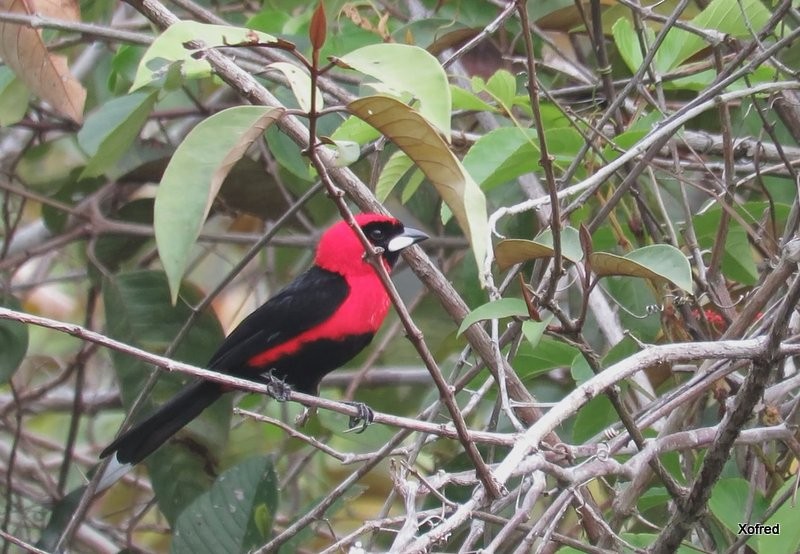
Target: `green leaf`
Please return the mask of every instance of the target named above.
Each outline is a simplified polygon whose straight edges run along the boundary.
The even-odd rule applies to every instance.
[[[470,242],[479,272],[479,279],[484,280],[482,269],[488,247],[488,220],[485,195],[449,148],[447,144],[429,122],[416,111],[399,101],[386,96],[375,96],[357,100],[348,105],[348,110],[377,129],[391,140],[413,160],[426,176],[452,212]]]
[[[646,490],[639,498],[637,505],[638,510],[643,514],[651,509],[666,505],[672,498],[664,487],[653,487]]]
[[[120,45],[111,59],[108,77],[108,89],[113,93],[117,95],[125,94],[129,90],[135,78],[138,64],[146,49],[141,46],[135,45]]]
[[[754,285],[758,278],[758,269],[754,252],[747,234],[740,221],[731,218],[725,242],[722,263],[722,271],[726,277],[736,282],[748,285]],[[693,222],[700,247],[706,249],[718,247],[716,242],[723,209],[715,202],[701,213],[693,218]],[[762,219],[766,220],[770,213],[770,206],[768,202],[762,201],[750,201],[737,206],[736,211],[745,223],[749,224],[754,229],[760,228]],[[789,206],[785,204],[774,204],[777,229],[784,225],[789,212]]]
[[[748,542],[760,554],[785,553],[796,553],[800,548],[800,525],[796,524],[800,516],[800,506],[791,498],[781,506],[764,524],[772,527],[776,525],[780,533],[768,535],[761,535]],[[796,478],[792,477],[774,494],[773,498],[778,498],[796,485]],[[750,521],[755,521],[752,517]]]
[[[606,353],[602,360],[602,365],[604,368],[609,367],[626,359],[640,351],[641,348],[639,343],[629,336],[625,336],[624,338],[611,347],[607,354]]]
[[[535,130],[512,127],[503,127],[492,131],[481,137],[473,144],[463,161],[465,167],[482,189],[487,191],[499,185],[513,180],[521,176],[538,170],[541,154],[539,141]],[[573,161],[583,141],[578,131],[568,128],[548,128],[544,134],[549,153],[557,167],[561,164],[566,165]]]
[[[647,308],[652,305],[661,303],[661,299],[656,297],[653,289],[646,281],[639,279],[632,279],[624,277],[610,277],[605,279],[603,284],[605,289],[623,309],[619,311],[619,317],[624,329],[629,329],[640,341],[652,342],[662,333],[661,320],[658,313],[648,315]]]
[[[283,195],[275,176],[270,172],[265,172],[263,164],[252,158],[245,156],[236,163],[226,177],[217,197],[223,202],[225,207],[235,211],[246,213],[263,220],[275,220],[284,214],[289,205],[287,200]],[[301,182],[298,188],[303,187]]]
[[[512,361],[512,366],[522,379],[530,379],[540,374],[545,373],[557,368],[570,367],[574,359],[579,353],[577,349],[560,341],[543,336],[538,341],[534,348],[528,340],[521,343],[518,354]],[[523,321],[523,331],[528,321]]]
[[[360,147],[357,142],[344,140],[337,140],[325,145],[330,149],[334,158],[334,167],[346,167],[358,161],[361,155]]]
[[[570,368],[570,375],[577,385],[581,385],[595,376],[595,375],[584,356],[579,353],[573,358]]]
[[[615,136],[603,150],[603,156],[606,160],[611,161],[615,160],[623,153],[640,141],[650,130],[636,129],[627,131]]]
[[[228,470],[217,479],[209,491],[197,498],[178,518],[171,550],[175,554],[210,554],[248,552],[265,543],[272,530],[272,522],[278,506],[278,484],[271,459],[263,457],[253,457]]]
[[[754,255],[753,248],[746,232],[741,226],[733,224],[729,227],[725,242],[722,266],[724,274],[733,280],[740,283],[753,286],[758,282],[759,276],[759,272]]]
[[[638,34],[634,31],[633,26],[629,18],[624,17],[617,20],[612,27],[612,33],[617,47],[623,60],[626,64],[632,73],[637,72],[644,60]],[[660,67],[665,63],[660,60],[670,57],[667,48],[663,43],[661,47],[656,53],[653,62],[656,67]],[[652,45],[655,41],[656,35],[650,27],[645,26],[644,31],[645,39],[648,45]]]
[[[380,137],[380,133],[373,127],[358,117],[354,116],[350,116],[339,125],[331,136],[332,140],[351,140],[361,145],[374,141]]]
[[[172,300],[176,301],[182,279],[190,257],[191,251],[221,185],[231,168],[246,152],[249,146],[262,135],[265,129],[284,113],[283,109],[258,106],[238,106],[218,112],[200,123],[188,134],[176,151],[163,175],[156,197],[154,212],[154,221],[156,241],[162,264],[169,280]]]
[[[632,23],[628,18],[620,17],[612,27],[612,35],[618,51],[623,60],[631,72],[635,73],[641,65],[643,61],[642,53],[638,37],[634,31]]]
[[[403,91],[409,93],[419,104],[419,113],[439,130],[449,140],[451,128],[451,92],[444,70],[436,58],[420,47],[394,43],[396,44],[376,44],[362,47],[338,59],[355,70],[375,78],[396,91],[399,97]]]
[[[517,298],[503,298],[483,305],[470,312],[462,321],[457,333],[459,335],[465,331],[469,326],[479,321],[490,319],[496,319],[514,316],[528,316],[528,310],[524,300]]]
[[[384,202],[397,184],[409,170],[413,165],[413,161],[402,151],[397,151],[390,156],[383,168],[379,176],[376,184],[375,193],[376,197],[379,202]]]
[[[760,0],[712,0],[703,11],[690,21],[691,25],[703,29],[709,29],[735,38],[752,39],[752,30],[758,30],[764,27],[771,15],[769,11]],[[712,45],[701,37],[682,29],[674,28],[669,31],[660,49],[665,54],[656,60],[656,67],[659,72],[667,72],[676,68],[689,58],[703,49]]]
[[[562,255],[567,259],[574,262],[580,261],[584,255],[580,242],[578,230],[573,227],[564,227],[561,231],[561,235]],[[552,232],[549,228],[542,231],[534,240],[538,243],[552,248],[553,242]]]
[[[193,307],[201,301],[202,295],[193,287],[185,287],[182,301],[173,307],[169,300],[169,288],[163,272],[139,271],[120,275],[103,283],[103,301],[108,332],[110,337],[155,353],[164,353],[193,313]],[[177,435],[182,439],[164,445],[146,459],[146,463],[160,509],[172,525],[187,505],[210,486],[213,476],[209,474],[220,462],[219,458],[226,443],[231,414],[231,397],[227,395],[207,409]],[[223,332],[215,316],[205,311],[197,319],[175,351],[172,358],[200,366],[205,365],[223,339]],[[114,351],[112,357],[119,381],[124,406],[130,407],[150,375],[153,366]],[[136,418],[143,419],[175,394],[188,381],[182,375],[171,373],[162,375]]]
[[[85,156],[78,146],[74,135],[64,135],[50,141],[27,148],[18,163],[17,168],[18,177],[29,187],[36,192],[48,195],[52,195],[65,185],[74,182],[76,173],[72,174],[74,170],[81,169],[85,164]]]
[[[269,150],[281,167],[285,169],[293,175],[306,182],[310,182],[314,180],[314,174],[311,169],[307,158],[302,156],[298,147],[291,139],[275,127],[269,127],[266,134]],[[345,137],[340,137],[334,134],[333,140],[345,140]]]
[[[28,349],[28,326],[15,321],[3,319],[0,323],[0,383],[7,383],[11,378],[25,357]],[[0,294],[0,303],[3,307],[17,311],[21,309],[19,301],[14,297],[8,294]]]
[[[308,73],[296,65],[286,62],[275,62],[270,64],[266,67],[266,71],[273,70],[281,72],[287,80],[301,110],[305,112],[309,112],[311,108],[311,79]],[[320,111],[323,107],[323,97],[318,87],[315,92],[316,94],[316,109]]]
[[[88,178],[102,175],[116,166],[117,162],[128,152],[148,118],[157,99],[157,91],[135,93],[108,101],[90,115],[77,135],[78,143],[90,158],[80,177]]]
[[[6,65],[0,68],[0,127],[4,127],[13,125],[21,120],[26,114],[28,107],[30,94],[28,89],[25,85]]]
[[[720,520],[725,527],[734,534],[738,534],[738,524],[747,522],[745,511],[752,497],[752,515],[748,521],[761,521],[761,516],[767,507],[767,503],[762,494],[752,488],[752,484],[741,478],[720,479],[714,486],[707,506],[716,518]]]
[[[670,245],[658,244],[637,249],[622,257],[611,254],[598,252],[591,254],[590,261],[592,270],[600,277],[614,275],[618,276],[622,275],[653,279],[664,279],[672,283],[676,286],[690,293],[693,289],[691,268],[685,255],[679,250]]]
[[[578,152],[584,143],[584,139],[576,129],[560,127],[545,130],[544,135],[549,154],[552,158],[556,168],[568,165],[573,162]],[[594,160],[590,156],[589,161]]]
[[[458,110],[466,110],[484,112],[493,112],[497,111],[495,107],[489,104],[473,93],[461,87],[451,84],[450,86],[452,99],[453,109]]]
[[[516,94],[516,80],[512,74],[503,68],[495,72],[486,82],[484,90],[494,98],[504,109],[508,111],[512,108]]]
[[[577,444],[581,444],[600,433],[609,426],[616,420],[616,413],[609,399],[603,395],[592,399],[580,409],[575,419],[572,436],[572,441]]]
[[[550,321],[552,320],[553,316],[549,315],[544,321],[538,322],[540,321],[527,320],[522,322],[522,331],[523,335],[533,348],[536,348],[539,344]]]
[[[42,531],[39,540],[36,544],[36,547],[45,551],[56,551],[56,546],[63,532],[69,524],[80,505],[87,486],[83,485],[78,487],[54,502],[47,525]]]
[[[106,184],[107,180],[99,178],[82,179],[78,178],[82,170],[76,169],[71,172],[69,178],[51,198],[67,205],[76,206],[90,195],[98,190]],[[61,233],[71,214],[58,207],[46,204],[41,207],[42,218],[48,229],[55,233]]]
[[[123,233],[107,233],[99,236],[93,243],[94,255],[90,257],[91,264],[89,273],[94,282],[99,282],[103,273],[115,273],[124,262],[132,257],[146,244],[150,241],[150,237]],[[152,225],[153,215],[153,198],[141,198],[132,201],[120,207],[114,215],[115,220],[141,224]]]
[[[512,127],[506,127],[493,130],[478,139],[463,158],[463,165],[483,190],[487,190],[525,174],[535,170],[538,166],[538,159],[540,155],[535,130]]]
[[[690,90],[695,91],[701,91],[708,87],[716,78],[716,71],[710,69],[680,78],[664,81],[664,88],[669,90],[684,91]],[[762,65],[749,72],[746,76],[737,80],[725,87],[725,92],[740,90],[761,84],[779,80],[778,70],[773,66]]]
[[[416,167],[409,177],[401,195],[401,201],[404,205],[408,202],[421,185],[425,178],[424,174]]]
[[[293,29],[287,29],[287,24],[291,23],[296,20],[285,10],[276,10],[265,7],[261,11],[248,19],[246,25],[249,28],[271,33],[282,34],[287,33],[297,30]]]
[[[173,24],[157,37],[146,51],[139,64],[131,90],[134,91],[153,82],[167,78],[171,67],[178,63],[181,75],[185,79],[193,79],[211,76],[211,66],[207,60],[193,58],[194,51],[187,48],[184,43],[195,41],[202,43],[204,48],[215,48],[228,44],[249,43],[254,38],[263,43],[276,42],[273,36],[244,28],[230,26],[206,24],[188,20],[182,20]]]

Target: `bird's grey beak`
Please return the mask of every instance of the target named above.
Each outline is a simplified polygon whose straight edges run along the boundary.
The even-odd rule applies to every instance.
[[[416,229],[406,227],[403,233],[389,240],[387,247],[388,252],[398,252],[412,245],[425,240],[429,238],[429,236],[423,232]]]

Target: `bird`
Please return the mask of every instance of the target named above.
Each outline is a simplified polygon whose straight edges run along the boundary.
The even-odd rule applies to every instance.
[[[317,395],[320,382],[325,375],[352,359],[370,343],[389,311],[390,299],[375,269],[366,258],[364,246],[354,230],[346,221],[338,221],[322,234],[315,253],[314,264],[245,318],[224,340],[206,366],[211,370],[264,383],[281,383],[298,392]],[[134,466],[146,458],[230,389],[216,382],[201,380],[187,386],[148,417],[122,433],[101,452],[100,459],[113,456],[99,481],[97,491],[106,489]],[[353,217],[369,242],[380,251],[380,261],[389,273],[395,264],[402,250],[428,238],[421,230],[405,227],[397,218],[375,213],[362,213]]]

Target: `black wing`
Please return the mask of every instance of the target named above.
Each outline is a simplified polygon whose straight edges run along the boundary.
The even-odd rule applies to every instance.
[[[320,268],[316,266],[312,266],[264,304],[249,315],[230,333],[209,362],[209,368],[226,373],[247,375],[247,361],[253,357],[279,345],[295,337],[326,320],[341,306],[349,292],[349,286],[341,275]]]

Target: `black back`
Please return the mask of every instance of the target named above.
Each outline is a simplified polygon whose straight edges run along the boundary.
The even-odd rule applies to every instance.
[[[313,266],[276,295],[244,319],[225,340],[209,362],[210,369],[252,379],[258,379],[254,372],[267,372],[271,370],[298,391],[315,394],[320,379],[326,374],[351,359],[371,341],[372,334],[360,335],[339,341],[318,341],[310,344],[299,353],[285,356],[266,367],[255,368],[247,363],[250,359],[295,337],[328,319],[344,301],[349,292],[349,286],[341,275]]]

